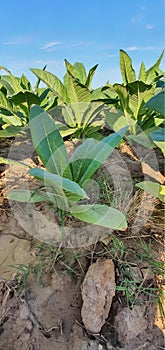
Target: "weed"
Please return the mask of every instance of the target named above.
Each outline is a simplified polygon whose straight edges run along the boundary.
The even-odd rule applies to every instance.
[[[162,318],[165,316],[165,312],[164,310],[162,301],[164,292],[163,293],[164,270],[164,263],[154,258],[151,249],[151,242],[147,243],[143,241],[141,249],[137,250],[132,249],[128,249],[120,239],[114,235],[112,235],[112,240],[110,246],[101,254],[107,257],[111,257],[113,259],[116,266],[116,282],[117,284],[116,289],[118,293],[119,300],[125,302],[127,306],[131,307],[131,308],[140,303],[157,302],[159,306]]]

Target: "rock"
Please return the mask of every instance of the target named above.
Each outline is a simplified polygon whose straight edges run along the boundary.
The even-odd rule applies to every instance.
[[[101,329],[104,324],[109,312],[111,305],[113,296],[115,295],[115,280],[114,265],[112,259],[102,260],[98,261],[90,266],[86,274],[82,287],[82,294],[83,304],[81,312],[82,319],[85,326],[91,333],[99,333]]]
[[[145,314],[146,306],[144,305],[138,305],[140,306],[135,306],[132,310],[127,307],[118,310],[116,317],[115,315],[114,328],[117,330],[118,334],[118,338],[119,342],[123,345],[127,342],[144,332],[147,327],[148,323],[147,318],[146,320]]]

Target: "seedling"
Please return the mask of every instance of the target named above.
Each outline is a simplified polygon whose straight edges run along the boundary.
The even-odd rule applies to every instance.
[[[57,207],[60,213],[62,221],[66,212],[78,219],[89,223],[99,225],[108,228],[121,230],[125,230],[127,226],[126,219],[122,212],[110,206],[98,204],[82,204],[82,201],[89,199],[88,195],[84,189],[86,184],[92,177],[96,171],[102,164],[107,157],[111,154],[114,149],[121,141],[122,137],[125,133],[127,128],[122,129],[118,133],[114,133],[106,137],[102,141],[98,142],[91,138],[82,143],[74,152],[69,160],[64,142],[54,121],[43,109],[38,106],[34,106],[31,110],[29,123],[32,140],[35,149],[43,164],[43,168],[31,168],[26,166],[29,174],[38,180],[44,185],[36,190],[13,190],[7,194],[7,199],[30,203],[45,201],[52,204]],[[0,162],[4,162],[3,158]],[[6,162],[10,162],[8,159]]]

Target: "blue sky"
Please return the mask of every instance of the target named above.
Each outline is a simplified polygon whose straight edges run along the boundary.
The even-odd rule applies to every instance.
[[[0,12],[0,64],[11,70],[13,74],[20,76],[23,71],[32,82],[36,80],[29,71],[30,67],[37,68],[41,68],[47,63],[47,69],[62,79],[65,71],[64,60],[65,58],[72,63],[79,61],[83,62],[87,69],[98,63],[99,65],[93,83],[94,87],[102,85],[108,80],[112,83],[121,81],[119,65],[119,50],[124,49],[131,56],[135,70],[138,71],[140,64],[143,60],[147,67],[151,66],[156,60],[165,46],[165,0],[69,0],[8,0],[1,1]],[[160,67],[164,68],[165,59]]]

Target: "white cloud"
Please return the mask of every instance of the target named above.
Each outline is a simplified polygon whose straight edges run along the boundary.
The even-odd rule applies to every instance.
[[[154,28],[154,25],[150,24],[148,24],[144,27],[146,27],[146,29],[150,30]]]
[[[131,47],[127,47],[126,50],[129,51],[135,51],[139,49],[137,46],[129,46]]]
[[[57,45],[61,44],[61,42],[59,41],[56,41],[52,42],[48,42],[42,45],[41,49],[46,50],[54,49]]]
[[[162,48],[163,47],[153,46],[147,46],[141,47],[135,46],[132,46],[128,47],[124,50],[129,51],[148,51],[161,50]]]

